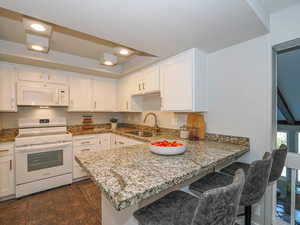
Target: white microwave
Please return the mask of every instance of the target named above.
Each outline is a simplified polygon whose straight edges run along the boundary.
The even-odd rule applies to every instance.
[[[41,106],[68,106],[69,100],[69,94],[68,87],[64,85],[59,85],[47,84],[28,82],[18,82],[17,95],[17,104],[21,106],[30,106],[34,105]]]

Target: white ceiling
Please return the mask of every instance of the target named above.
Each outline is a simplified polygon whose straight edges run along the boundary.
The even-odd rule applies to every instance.
[[[114,51],[111,47],[94,43],[95,42],[88,41],[72,36],[57,32],[53,32],[51,36],[50,43],[50,50],[63,52],[66,53],[97,60],[99,61],[100,58],[104,52],[109,53],[114,53]],[[26,44],[25,38],[26,38],[25,34],[25,30],[23,25],[21,21],[19,21],[0,16],[0,39],[5,40],[12,41],[24,44]],[[117,61],[121,64],[127,62],[130,58],[119,57]]]
[[[53,23],[86,33],[149,53],[163,58],[172,55],[189,48],[197,47],[209,52],[215,51],[250,39],[264,34],[268,32],[267,28],[265,27],[247,1],[243,0],[228,0],[224,1],[216,0],[190,0],[186,1],[168,0],[153,0],[149,1],[133,0],[128,1],[120,0],[91,0],[87,1],[77,0],[58,0],[44,1],[28,0],[24,1],[16,0],[1,0],[1,7],[15,11]],[[78,45],[58,45],[60,49],[65,48],[65,51],[75,51],[87,56],[95,57],[95,53],[92,46]]]
[[[300,2],[300,0],[260,0],[264,8],[270,13],[272,13],[280,10],[286,8],[295,4],[299,4]]]

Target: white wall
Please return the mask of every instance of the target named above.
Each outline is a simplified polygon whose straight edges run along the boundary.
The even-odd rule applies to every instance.
[[[41,109],[38,107],[19,107],[18,112],[14,113],[0,113],[0,125],[2,123],[4,128],[14,128],[18,127],[18,118],[44,118],[63,117],[67,117],[67,125],[77,125],[82,124],[82,115],[93,115],[93,121],[95,124],[108,123],[110,118],[115,117],[122,121],[122,115],[119,113],[83,113],[75,112],[69,113],[66,108],[52,107],[48,109]]]
[[[271,130],[272,90],[271,55],[270,36],[266,35],[210,54],[208,55],[208,104],[208,112],[206,116],[207,126],[207,131],[213,133],[217,133],[238,136],[250,137],[250,152],[241,160],[250,162],[261,158],[265,151],[271,151],[271,142],[272,132]],[[265,224],[264,211],[264,198],[254,210],[254,221],[259,224]],[[255,211],[259,211],[261,216],[255,215]]]
[[[251,151],[245,159],[246,160],[260,159],[265,151],[270,151],[270,139],[271,133],[270,129],[271,123],[271,54],[270,39],[269,34],[261,37],[209,54],[208,59],[208,100],[209,104],[208,111],[206,118],[208,132],[239,136],[245,136],[250,138],[251,147]]]
[[[272,41],[272,45],[278,44],[298,38],[300,38],[300,3],[298,4],[290,7],[272,14],[271,13],[270,20],[271,31]]]

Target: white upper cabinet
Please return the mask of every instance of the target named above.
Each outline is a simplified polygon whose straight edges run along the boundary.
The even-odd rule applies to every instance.
[[[69,111],[96,112],[111,112],[116,111],[117,107],[116,104],[117,86],[117,82],[115,79],[107,78],[98,78],[89,76],[81,75],[79,76],[75,75],[71,75],[69,79],[70,89],[70,100]]]
[[[137,79],[136,74],[133,74],[122,78],[118,80],[117,99],[118,111],[125,112],[141,112],[142,110],[142,100],[141,96],[132,96],[137,93],[136,92],[136,83]]]
[[[205,54],[196,49],[190,49],[160,63],[160,73],[161,105],[161,110],[164,111],[200,112],[207,111],[207,95],[206,72],[206,59]]]
[[[99,78],[97,79],[93,79],[92,84],[93,82],[93,111],[103,111],[110,112],[115,111],[117,110],[117,106],[116,101],[117,101],[116,97],[117,93],[117,83],[115,79],[103,78]]]
[[[19,77],[17,77],[19,81],[24,81],[39,82],[55,84],[67,84],[68,80],[68,76],[64,75],[62,71],[46,69],[37,67],[33,67],[25,65],[16,65],[16,69],[18,76]]]
[[[44,82],[47,78],[47,74],[40,68],[23,65],[16,65],[17,76],[18,80],[23,81],[27,81]]]
[[[47,81],[46,81],[47,83],[60,84],[67,84],[68,82],[68,76],[65,75],[60,73],[59,71],[52,71],[47,73]]]
[[[160,90],[160,73],[159,66],[157,65],[155,65],[144,70],[144,77],[142,86],[144,93],[152,93],[159,92]]]
[[[131,96],[130,93],[131,86],[130,83],[130,77],[128,76],[118,79],[117,100],[118,111],[130,111]]]
[[[16,95],[16,75],[14,67],[11,64],[2,62],[0,64],[0,111],[12,112],[16,112],[17,110]]]
[[[71,111],[83,111],[81,112],[88,111],[92,111],[92,96],[93,92],[92,87],[92,80],[88,77],[73,75],[71,76],[70,77],[70,83],[69,81],[70,87],[70,102],[68,110]]]
[[[133,92],[134,95],[141,95],[153,93],[161,91],[160,90],[159,66],[157,65],[155,65],[138,72],[133,75],[134,76],[136,81],[135,84]]]

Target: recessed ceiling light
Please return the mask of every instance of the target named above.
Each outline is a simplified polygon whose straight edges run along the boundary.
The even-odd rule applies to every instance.
[[[104,64],[105,65],[112,66],[114,64],[110,61],[104,61],[103,65]]]
[[[34,50],[39,51],[43,51],[44,49],[42,46],[38,45],[31,45],[31,48]]]
[[[129,53],[130,52],[126,49],[121,49],[119,53],[122,55],[128,55]]]
[[[35,23],[33,24],[31,24],[30,27],[37,31],[42,32],[46,30],[46,29],[43,25]]]
[[[125,47],[115,47],[114,50],[115,54],[123,56],[129,56],[134,53],[133,51]]]

